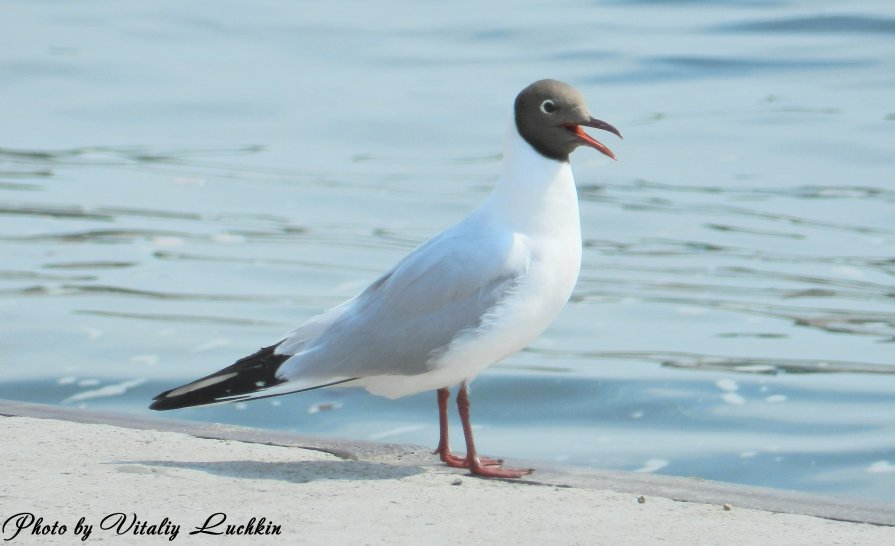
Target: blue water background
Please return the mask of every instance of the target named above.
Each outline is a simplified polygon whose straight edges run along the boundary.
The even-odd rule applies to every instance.
[[[347,2],[225,1],[63,2],[5,0],[0,8],[0,398],[145,414],[153,394],[231,364],[316,313],[355,294],[423,240],[459,219],[487,195],[499,170],[499,154],[515,93],[536,78],[555,77],[576,85],[597,115],[621,128],[625,141],[606,136],[619,162],[584,149],[572,157],[581,199],[585,263],[572,301],[554,325],[527,350],[488,370],[474,384],[474,416],[480,448],[487,453],[542,461],[690,476],[895,502],[895,4],[889,1]],[[355,390],[329,390],[250,403],[181,411],[178,418],[261,426],[318,435],[433,445],[437,435],[434,393],[390,401]]]

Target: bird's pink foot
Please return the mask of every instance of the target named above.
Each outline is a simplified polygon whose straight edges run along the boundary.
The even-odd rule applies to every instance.
[[[497,466],[483,464],[476,457],[468,468],[473,475],[485,477],[518,479],[525,475],[532,473],[534,469],[526,469],[504,468]]]
[[[433,453],[439,455],[441,460],[450,467],[468,469],[472,475],[495,478],[518,478],[531,473],[534,469],[523,469],[501,468],[502,460],[478,456],[473,439],[473,433],[469,413],[469,392],[468,383],[464,380],[457,395],[457,402],[467,447],[467,455],[462,457],[451,452],[449,445],[447,406],[450,392],[447,388],[438,389],[437,394],[439,413],[440,439],[438,446]]]
[[[455,468],[472,468],[466,456],[456,455],[449,450],[437,449],[432,454],[438,454],[441,460],[448,466]],[[495,459],[487,457],[479,457],[479,464],[483,466],[499,466],[503,463],[503,459]]]

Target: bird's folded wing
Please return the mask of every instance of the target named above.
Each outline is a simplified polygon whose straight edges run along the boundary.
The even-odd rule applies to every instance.
[[[526,273],[528,262],[525,245],[511,232],[454,228],[430,240],[408,256],[352,300],[310,321],[290,334],[277,348],[277,353],[295,355],[284,363],[278,374],[290,381],[313,377],[321,379],[350,377],[357,378],[379,375],[415,375],[430,371],[432,359],[462,332],[473,330],[511,293]]]

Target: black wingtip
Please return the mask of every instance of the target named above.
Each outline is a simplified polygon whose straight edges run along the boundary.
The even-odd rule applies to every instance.
[[[149,406],[149,409],[158,411],[162,411],[174,409],[177,409],[188,406],[182,405],[176,398],[166,399],[162,397],[164,393],[154,398],[154,402]]]
[[[277,377],[276,372],[282,363],[289,359],[292,355],[274,353],[278,344],[263,348],[251,355],[241,359],[232,365],[217,372],[182,386],[161,393],[154,397],[149,409],[163,411],[210,404],[225,401],[234,401],[250,397],[251,394],[285,382],[283,378]],[[178,391],[184,391],[180,394],[174,394]]]
[[[186,405],[181,405],[182,400],[179,400],[179,397],[168,397],[171,392],[176,389],[170,389],[159,394],[153,397],[153,401],[149,406],[149,410],[162,411],[187,407]]]
[[[150,410],[163,411],[188,407],[201,404],[197,403],[191,403],[182,396],[177,396],[169,397],[169,393],[177,389],[171,389],[155,396],[152,403],[149,407]]]

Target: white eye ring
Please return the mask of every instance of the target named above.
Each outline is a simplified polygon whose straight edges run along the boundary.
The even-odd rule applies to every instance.
[[[540,105],[540,110],[544,113],[548,115],[554,113],[557,109],[557,105],[552,99],[548,99],[543,101]]]

